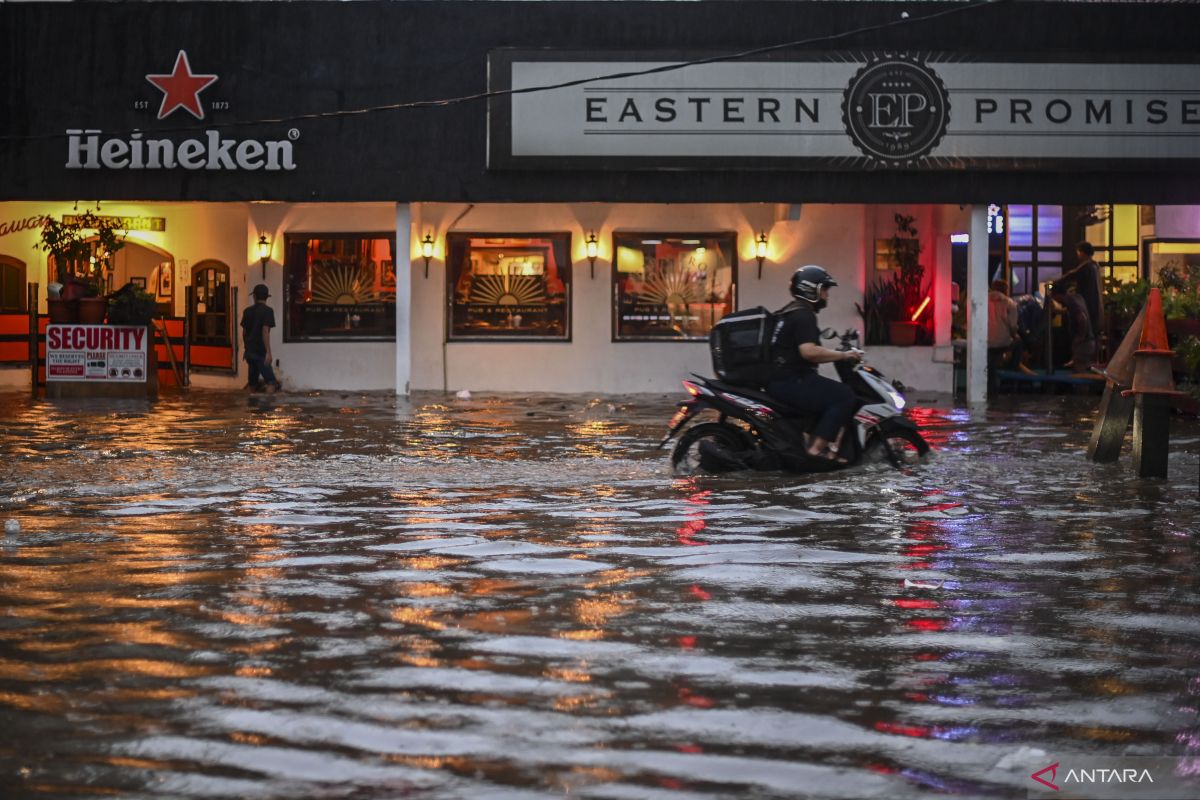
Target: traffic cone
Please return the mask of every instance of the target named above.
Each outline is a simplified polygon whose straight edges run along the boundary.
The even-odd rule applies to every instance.
[[[1152,395],[1175,396],[1183,394],[1175,390],[1171,362],[1174,352],[1169,349],[1160,290],[1152,287],[1145,308],[1139,347],[1133,354],[1135,363],[1131,390],[1122,391],[1123,396],[1136,395]]]
[[[1120,387],[1130,387],[1134,374],[1134,353],[1139,345],[1147,307],[1143,306],[1115,352],[1103,369],[1101,373],[1107,380]]]

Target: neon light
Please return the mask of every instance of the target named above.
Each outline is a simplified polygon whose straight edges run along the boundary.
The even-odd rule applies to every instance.
[[[926,297],[911,318],[911,322],[916,322],[918,318],[930,302],[932,297],[927,296]]]

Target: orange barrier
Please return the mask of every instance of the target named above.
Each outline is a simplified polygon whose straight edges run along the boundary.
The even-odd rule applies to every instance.
[[[176,363],[183,364],[185,357],[184,322],[182,319],[171,318],[164,320],[157,320],[153,328],[155,336],[154,341],[157,359],[159,386],[179,386],[179,381],[171,363],[171,357],[167,352],[167,345],[162,342],[163,325],[165,321],[165,332],[168,338],[169,344]]]
[[[228,346],[197,345],[193,344],[190,349],[190,366],[232,370],[234,366],[233,361],[233,348]]]
[[[29,360],[29,315],[23,311],[18,313],[0,314],[0,364],[27,364]]]

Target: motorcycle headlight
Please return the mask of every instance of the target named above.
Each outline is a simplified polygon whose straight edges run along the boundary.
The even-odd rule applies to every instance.
[[[904,396],[894,389],[889,388],[887,391],[893,404],[896,408],[901,410],[905,408],[906,402]]]

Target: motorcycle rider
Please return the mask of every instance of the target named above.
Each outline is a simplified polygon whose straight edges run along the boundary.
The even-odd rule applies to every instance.
[[[789,289],[794,301],[782,310],[783,320],[775,329],[772,341],[773,376],[766,388],[768,394],[799,410],[820,415],[806,450],[808,456],[842,464],[848,460],[837,455],[837,443],[840,433],[851,420],[857,406],[856,396],[850,386],[817,374],[819,364],[841,361],[861,361],[861,353],[854,351],[839,351],[820,346],[821,329],[817,321],[817,313],[827,305],[830,288],[839,285],[822,266],[806,264],[791,276]]]

